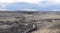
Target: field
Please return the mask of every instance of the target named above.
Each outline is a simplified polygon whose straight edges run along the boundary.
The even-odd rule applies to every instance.
[[[58,12],[47,12],[49,11],[43,12],[24,12],[26,11],[22,12],[17,12],[19,11],[15,12],[10,11],[12,12],[8,11],[10,12],[5,11],[7,12],[3,11],[1,11],[0,14],[0,21],[4,21],[5,22],[9,21],[13,23],[15,21],[19,21],[20,20],[21,23],[25,23],[25,24],[28,23],[32,23],[37,25],[37,29],[32,31],[32,32],[29,33],[60,33],[60,13]],[[24,22],[21,22],[21,19],[22,21]],[[13,26],[15,26],[14,24]],[[22,18],[23,18],[24,19],[22,19]],[[1,27],[1,26],[0,25],[0,27]]]

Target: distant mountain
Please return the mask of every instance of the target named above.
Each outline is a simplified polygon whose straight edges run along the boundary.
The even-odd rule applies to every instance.
[[[29,14],[34,13],[46,14],[56,14],[60,15],[60,11],[37,11],[25,10],[19,10],[11,11],[13,10],[7,11],[8,10],[4,11],[1,10],[0,13],[31,13]]]

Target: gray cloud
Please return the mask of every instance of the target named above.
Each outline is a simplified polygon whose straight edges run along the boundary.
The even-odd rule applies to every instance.
[[[60,3],[58,3],[55,1],[54,0],[53,1],[52,0],[43,0],[43,1],[39,2],[39,4],[35,4],[35,3],[27,3],[27,2],[0,3],[0,9],[8,9],[8,10],[21,10],[21,9],[41,10],[41,11],[49,11],[49,10],[60,10]],[[51,1],[52,1],[52,2]],[[54,2],[53,1],[54,1]],[[56,2],[56,3],[55,2]]]

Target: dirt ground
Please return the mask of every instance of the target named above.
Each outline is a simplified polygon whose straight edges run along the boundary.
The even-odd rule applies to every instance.
[[[55,22],[53,23],[52,23],[41,28],[38,28],[40,29],[31,33],[60,33],[60,22]]]

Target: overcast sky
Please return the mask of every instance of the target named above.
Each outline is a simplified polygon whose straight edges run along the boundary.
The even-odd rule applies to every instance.
[[[60,11],[60,0],[0,0],[0,10],[34,10],[47,11]]]

